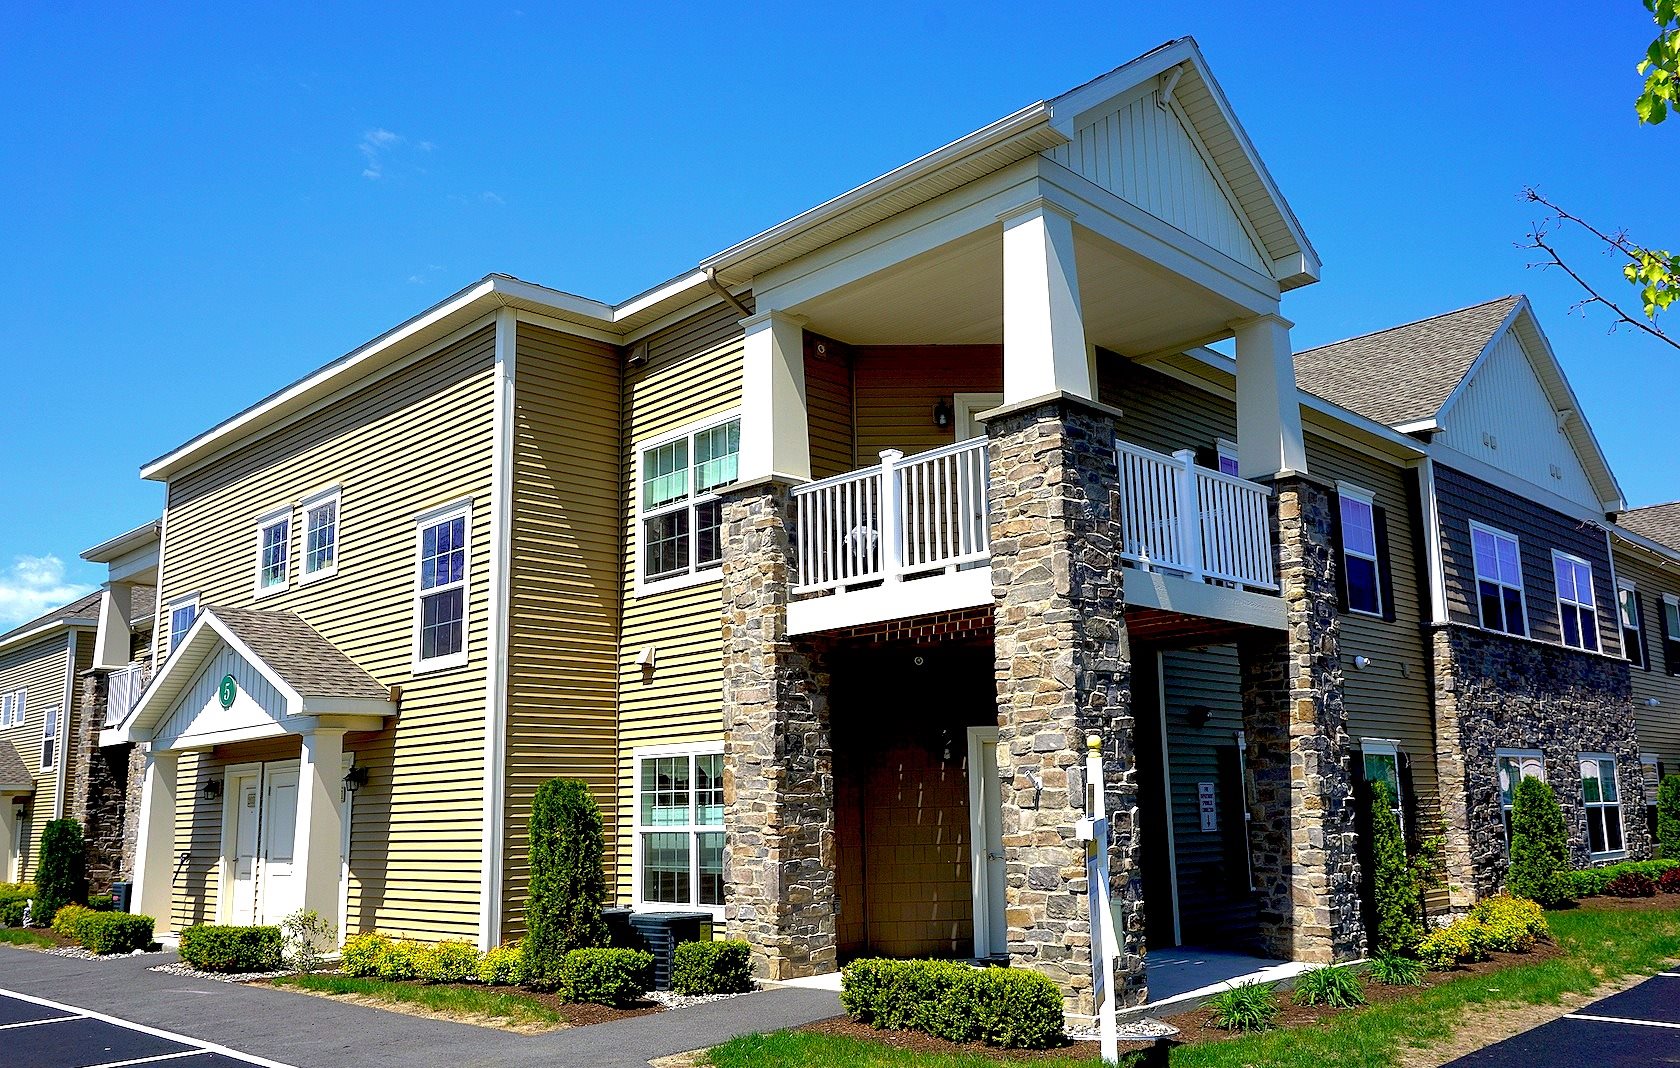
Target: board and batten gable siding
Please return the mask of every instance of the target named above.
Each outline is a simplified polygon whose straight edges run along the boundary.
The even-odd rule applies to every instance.
[[[616,731],[622,534],[620,404],[622,357],[617,347],[521,322],[515,364],[508,663],[501,941],[521,936],[529,883],[529,822],[535,790],[550,778],[578,779],[589,785],[600,807],[607,841],[614,837],[618,784]]]
[[[1633,583],[1638,600],[1647,668],[1630,667],[1630,671],[1636,729],[1641,751],[1658,755],[1666,774],[1680,774],[1680,658],[1670,658],[1663,640],[1663,594],[1680,596],[1680,565],[1661,566],[1646,553],[1616,543],[1614,557],[1618,579]],[[1654,708],[1647,703],[1653,698],[1660,702]]]
[[[358,792],[352,834],[349,928],[424,938],[477,937],[479,925],[487,665],[495,329],[489,325],[169,483],[156,625],[167,632],[170,600],[196,592],[202,605],[294,610],[380,683],[403,688],[396,725],[376,733],[348,735],[346,747],[369,772],[369,785]],[[467,664],[416,674],[413,667],[417,516],[462,499],[472,501],[467,609]],[[336,576],[299,584],[300,498],[333,485],[341,488]],[[292,504],[291,587],[283,593],[254,598],[257,517]],[[194,765],[183,761],[181,848],[193,850],[187,873],[215,862],[220,839],[193,812],[201,801],[189,789]],[[176,911],[205,907],[196,897],[213,884],[213,873],[176,887],[191,900]],[[234,745],[229,760],[247,760]]]
[[[1605,529],[1595,523],[1570,517],[1438,462],[1434,467],[1448,617],[1453,622],[1480,627],[1470,523],[1474,521],[1515,536],[1519,539],[1529,638],[1561,645],[1561,636],[1552,553],[1555,548],[1590,562],[1602,652],[1620,656],[1621,646]]]
[[[29,800],[30,839],[24,849],[23,880],[33,879],[38,862],[41,836],[45,824],[52,819],[58,795],[57,760],[51,769],[40,768],[45,717],[50,709],[59,708],[62,726],[68,665],[69,638],[67,632],[59,631],[27,644],[0,652],[0,694],[26,687],[25,720],[21,725],[0,729],[0,740],[10,743],[34,778],[35,788]],[[78,668],[91,656],[94,634],[93,630],[78,630]],[[0,843],[0,849],[9,849],[12,843]],[[5,797],[0,803],[12,804],[11,797]]]
[[[616,883],[621,902],[630,902],[633,893],[634,805],[634,750],[642,746],[722,741],[722,592],[720,578],[708,578],[688,587],[638,596],[635,583],[639,561],[637,451],[646,441],[737,409],[741,402],[743,333],[736,320],[732,332],[725,329],[720,315],[714,311],[676,325],[648,339],[649,362],[625,372],[623,392],[624,444],[622,455],[623,621],[619,657],[619,811],[623,815],[616,843]],[[656,666],[645,672],[639,662],[644,650],[654,649]]]

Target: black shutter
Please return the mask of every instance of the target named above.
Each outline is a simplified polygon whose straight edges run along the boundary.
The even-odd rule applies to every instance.
[[[1638,636],[1641,658],[1641,663],[1644,669],[1649,670],[1652,666],[1650,650],[1648,639],[1648,622],[1649,618],[1645,610],[1643,596],[1634,590],[1634,604],[1636,616],[1636,621],[1639,625]]]
[[[1195,462],[1198,466],[1215,471],[1219,470],[1219,455],[1216,447],[1202,446],[1195,449]]]
[[[1413,766],[1409,755],[1402,749],[1397,756],[1399,784],[1403,819],[1402,833],[1406,842],[1413,847],[1420,841],[1419,826],[1418,798],[1413,778]]]
[[[1680,657],[1676,656],[1675,642],[1680,636],[1673,635],[1669,631],[1666,604],[1659,596],[1657,600],[1658,611],[1657,616],[1661,627],[1663,640],[1662,644],[1665,661],[1665,671],[1671,675],[1680,675]]]
[[[1340,499],[1339,494],[1332,492],[1330,496],[1330,530],[1333,555],[1332,565],[1336,581],[1339,612],[1345,613],[1349,611],[1349,594],[1347,584],[1340,513]]]
[[[1385,508],[1373,505],[1373,521],[1375,529],[1375,542],[1378,559],[1378,577],[1381,597],[1382,617],[1387,621],[1394,622],[1397,616],[1394,601],[1394,590],[1392,578],[1392,559],[1388,535],[1388,514]]]

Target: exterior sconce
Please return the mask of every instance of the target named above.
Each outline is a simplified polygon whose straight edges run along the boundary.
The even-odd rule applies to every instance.
[[[343,777],[342,784],[344,791],[349,794],[354,794],[363,786],[367,784],[369,775],[368,768],[364,766],[353,766]]]
[[[936,403],[933,413],[933,421],[936,428],[943,430],[951,428],[954,418],[954,411],[950,402],[943,397]]]
[[[1211,718],[1211,709],[1204,705],[1192,705],[1186,711],[1186,718],[1189,726],[1194,729],[1205,727]]]
[[[223,794],[224,780],[220,778],[211,778],[206,780],[201,792],[203,797],[206,801],[214,801],[220,799]]]
[[[1644,703],[1647,707],[1654,708],[1660,707],[1662,703],[1660,699],[1655,697],[1651,697],[1646,699]]]
[[[1371,662],[1369,657],[1363,655],[1359,655],[1354,657],[1354,666],[1358,669],[1363,670],[1370,666]]]

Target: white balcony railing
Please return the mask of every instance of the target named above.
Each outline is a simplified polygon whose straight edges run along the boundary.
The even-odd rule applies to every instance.
[[[108,728],[120,725],[134,708],[145,688],[146,681],[142,664],[132,664],[124,668],[113,670],[107,680],[107,705],[103,726]]]
[[[1269,487],[1196,465],[1192,450],[1180,450],[1170,457],[1117,441],[1121,495],[1122,557],[1144,569],[1178,573],[1192,579],[1264,590],[1276,590],[1268,510]]]
[[[796,594],[829,592],[959,570],[989,559],[986,442],[982,437],[941,447],[906,458],[897,450],[882,451],[880,465],[807,484],[794,490],[797,554]]]

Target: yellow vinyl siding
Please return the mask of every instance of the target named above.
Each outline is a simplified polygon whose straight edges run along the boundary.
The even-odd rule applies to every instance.
[[[1665,774],[1680,774],[1680,675],[1680,664],[1671,661],[1664,646],[1662,618],[1664,594],[1680,595],[1680,565],[1661,566],[1645,553],[1616,544],[1614,559],[1617,578],[1634,583],[1639,599],[1645,646],[1648,655],[1648,669],[1630,667],[1634,714],[1641,753],[1655,753],[1662,762]],[[1653,698],[1660,702],[1655,708],[1647,704]]]
[[[729,411],[740,405],[742,336],[738,327],[731,337],[711,349],[672,354],[627,374],[624,388],[626,441],[623,459],[624,612],[619,665],[619,811],[625,815],[617,843],[617,884],[621,900],[628,902],[632,894],[634,829],[634,750],[639,746],[720,740],[722,736],[721,586],[715,577],[684,588],[637,597],[635,587],[638,542],[635,475],[637,443]],[[645,674],[637,660],[647,647],[656,649],[657,666]],[[716,331],[685,335],[716,341]]]
[[[61,718],[71,715],[64,707],[67,672],[68,634],[61,630],[25,645],[0,652],[0,694],[26,687],[25,720],[20,726],[0,729],[0,740],[11,744],[35,780],[35,789],[29,800],[29,841],[24,851],[23,880],[33,879],[39,859],[39,848],[43,827],[53,818],[58,794],[57,783],[58,761],[63,759],[62,750],[51,769],[40,768],[45,717],[50,708],[60,708]],[[94,631],[78,631],[78,662],[84,661],[91,653]],[[0,803],[12,804],[12,796],[6,796]],[[0,843],[0,849],[9,849],[12,843]]]
[[[350,927],[421,937],[477,937],[480,895],[484,721],[487,677],[494,329],[487,327],[169,484],[157,625],[167,631],[170,599],[196,591],[202,608],[220,605],[295,610],[380,683],[402,686],[400,714],[393,728],[346,739],[371,776],[357,797],[353,847]],[[417,515],[463,498],[472,502],[467,610],[467,665],[415,675],[412,665]],[[341,487],[336,576],[299,585],[302,516],[293,508],[289,590],[253,600],[257,518],[332,484]],[[194,826],[191,867],[213,862],[220,842],[199,820]],[[182,889],[196,910],[213,876]],[[183,763],[183,803],[192,777]]]
[[[540,783],[557,776],[589,783],[601,807],[607,841],[613,839],[617,790],[616,715],[618,621],[621,592],[621,477],[619,352],[611,346],[522,323],[516,359],[509,637],[502,938],[521,935],[528,882],[528,829],[532,797]]]

